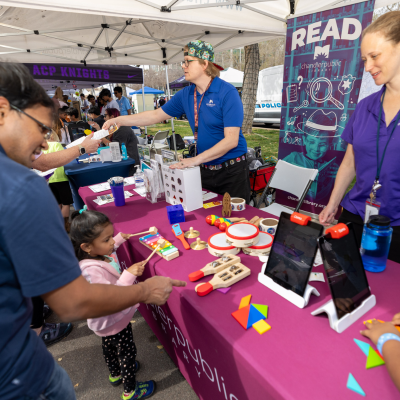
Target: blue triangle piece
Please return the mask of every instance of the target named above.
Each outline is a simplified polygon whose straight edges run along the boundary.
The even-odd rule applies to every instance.
[[[367,357],[369,353],[369,351],[370,345],[368,343],[355,339],[353,339],[354,341],[363,352]]]
[[[351,373],[350,372],[347,383],[347,388],[363,396],[365,396],[365,393],[360,386]]]
[[[247,325],[247,329],[253,325],[255,323],[263,319],[265,319],[265,316],[256,308],[252,305],[251,304]]]

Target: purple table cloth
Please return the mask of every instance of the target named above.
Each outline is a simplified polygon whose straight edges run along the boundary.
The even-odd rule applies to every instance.
[[[341,335],[332,330],[325,315],[313,317],[310,313],[330,299],[328,283],[310,282],[321,293],[320,297],[312,296],[307,307],[301,310],[259,283],[257,277],[262,265],[258,258],[239,253],[243,264],[251,269],[251,275],[233,286],[226,295],[215,290],[204,297],[199,297],[193,289],[197,284],[211,280],[213,275],[207,276],[196,282],[189,282],[188,275],[216,259],[206,249],[201,251],[185,250],[179,240],[175,238],[168,221],[165,202],[154,204],[136,194],[127,200],[124,207],[115,207],[113,203],[97,207],[93,200],[98,196],[85,186],[78,191],[90,210],[94,209],[108,215],[114,225],[115,232],[134,233],[147,230],[151,226],[156,226],[161,234],[179,249],[180,256],[172,261],[167,261],[156,255],[148,262],[142,280],[157,275],[188,281],[186,288],[175,288],[165,306],[140,305],[139,310],[181,372],[201,399],[209,400],[282,399],[298,400],[347,399],[358,399],[359,395],[345,387],[350,372],[370,399],[398,399],[399,395],[384,365],[366,371],[366,357],[354,342],[353,337],[372,344],[358,332],[363,328],[363,321],[372,318],[390,320],[400,309],[398,286],[400,279],[400,266],[390,260],[386,270],[380,274],[367,273],[370,286],[377,299],[377,305]],[[244,330],[230,314],[238,308],[241,298],[251,293],[253,304],[264,304],[269,306],[267,323],[273,328],[262,336],[252,328]],[[201,239],[205,240],[220,230],[205,223],[205,217],[210,214],[221,215],[222,206],[185,213],[186,222],[180,224],[184,233],[191,227],[199,231]],[[124,268],[147,257],[151,252],[134,237],[118,249],[118,256]],[[233,213],[232,217],[269,217],[267,213],[248,206],[245,211]],[[323,265],[313,268],[313,272],[323,272]],[[137,349],[140,355],[140,342]]]

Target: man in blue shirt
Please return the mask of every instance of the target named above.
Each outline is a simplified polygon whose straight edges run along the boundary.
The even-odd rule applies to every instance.
[[[116,96],[116,100],[119,106],[120,115],[122,116],[131,115],[132,113],[131,106],[129,101],[126,97],[122,95],[123,92],[122,87],[116,86],[114,89],[114,95]]]
[[[184,60],[181,64],[185,74],[185,79],[193,84],[182,89],[169,100],[162,108],[133,115],[129,117],[120,117],[105,123],[104,128],[108,129],[111,123],[130,126],[135,125],[141,126],[155,124],[172,117],[177,117],[186,114],[197,141],[197,153],[195,157],[185,159],[178,163],[171,166],[171,168],[183,168],[201,165],[202,187],[220,194],[227,192],[233,197],[243,197],[248,203],[250,196],[249,170],[246,159],[247,143],[241,131],[243,119],[243,106],[237,90],[230,84],[220,79],[219,74],[220,67],[213,63],[214,59],[214,51],[211,45],[199,40],[188,43],[184,50]]]
[[[63,320],[68,321],[99,317],[123,310],[139,302],[158,304],[165,303],[174,285],[185,286],[184,282],[176,281],[163,277],[156,277],[129,287],[109,285],[91,285],[83,278],[71,243],[64,228],[64,222],[57,204],[44,179],[30,169],[36,154],[48,148],[46,140],[51,130],[54,108],[52,101],[23,65],[8,63],[0,63],[0,249],[0,400],[24,399],[75,400],[74,388],[67,374],[53,359],[42,340],[30,327],[32,316],[32,297],[41,296]]]

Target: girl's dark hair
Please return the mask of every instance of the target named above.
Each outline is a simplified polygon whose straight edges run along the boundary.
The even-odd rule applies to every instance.
[[[34,80],[27,67],[22,64],[7,62],[0,62],[0,96],[6,98],[9,102],[11,104],[22,110],[39,105],[46,107],[53,111],[54,111],[54,103],[50,98],[42,87]]]
[[[70,231],[70,237],[77,257],[79,261],[90,258],[87,253],[83,251],[80,247],[82,243],[92,243],[101,233],[105,225],[111,224],[110,220],[105,214],[95,211],[83,211],[80,215],[80,211],[73,212],[71,217],[72,221]]]

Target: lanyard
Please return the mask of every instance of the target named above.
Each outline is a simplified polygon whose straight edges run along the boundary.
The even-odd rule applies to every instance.
[[[197,141],[198,133],[198,114],[200,110],[201,105],[205,94],[209,88],[213,80],[212,78],[206,89],[202,95],[199,103],[199,107],[197,109],[197,87],[195,87],[194,92],[194,108],[195,126],[195,130],[194,135],[195,141]]]
[[[382,166],[386,151],[395,129],[399,121],[400,117],[400,113],[396,120],[385,147],[383,152],[381,161],[379,163],[379,147],[380,129],[381,119],[383,107],[383,103],[385,95],[385,91],[384,91],[382,99],[380,106],[379,118],[378,118],[377,139],[377,171],[375,181],[377,183],[379,183],[379,179]]]

